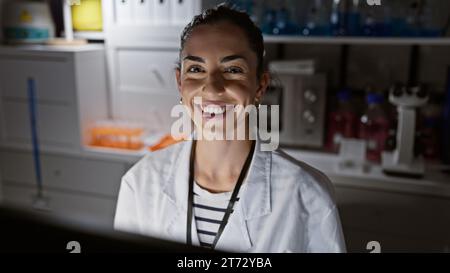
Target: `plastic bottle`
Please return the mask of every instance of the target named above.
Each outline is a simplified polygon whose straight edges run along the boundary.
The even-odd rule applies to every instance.
[[[345,30],[346,23],[345,22],[346,15],[345,6],[345,1],[343,0],[333,0],[331,9],[330,22],[331,34],[335,36],[341,36],[346,35]]]
[[[370,12],[366,14],[363,20],[362,33],[363,36],[375,36],[376,34],[376,28],[374,15]]]
[[[360,11],[359,2],[361,0],[351,0],[351,3],[349,11],[347,14],[347,29],[346,31],[348,36],[358,36],[360,35],[361,23],[361,15]]]
[[[275,24],[276,14],[275,10],[269,7],[265,7],[263,12],[263,16],[261,24],[261,29],[264,34],[273,34],[273,32],[272,32],[275,27]]]
[[[388,117],[382,106],[383,100],[384,100],[382,95],[377,93],[368,93],[366,99],[368,105],[366,110],[360,119],[358,134],[359,138],[366,140],[367,144],[367,151],[366,156],[369,161],[379,163],[381,159],[381,154],[384,150],[386,141],[388,138],[390,125]]]
[[[306,21],[305,25],[302,30],[301,34],[305,36],[326,36],[330,34],[329,30],[328,21],[328,15],[326,7],[322,0],[314,0],[312,5],[309,10],[306,16]]]
[[[338,101],[338,105],[335,111],[332,111],[329,115],[329,124],[327,140],[327,149],[332,152],[338,152],[342,138],[356,138],[356,132],[357,116],[351,104],[351,95],[349,89],[344,89],[339,91],[337,95]]]
[[[392,3],[385,3],[381,8],[378,22],[376,24],[376,35],[378,36],[389,37],[393,35],[393,10],[391,4]]]
[[[442,26],[440,26],[438,20],[437,21],[438,15],[438,11],[434,10],[432,5],[430,1],[425,1],[423,4],[421,13],[419,18],[420,30],[420,36],[427,37],[438,37],[442,35]]]
[[[419,5],[418,1],[413,1],[410,5],[407,12],[406,19],[406,28],[402,36],[413,37],[420,36],[420,28],[419,24],[420,20],[420,14]]]
[[[439,128],[440,124],[440,117],[436,116],[427,116],[429,117],[424,117],[421,126],[420,130],[421,134],[421,140],[423,148],[422,154],[427,161],[438,162],[440,155],[440,132]]]
[[[298,34],[299,32],[299,27],[291,20],[290,15],[290,10],[283,5],[276,13],[275,27],[272,32],[277,35],[287,35]]]

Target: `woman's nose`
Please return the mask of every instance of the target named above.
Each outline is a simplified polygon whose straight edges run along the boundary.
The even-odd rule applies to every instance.
[[[217,94],[217,93],[221,93],[225,92],[224,81],[223,77],[222,77],[221,73],[215,72],[210,75],[209,75],[205,83],[205,85],[203,91],[205,92],[209,92]]]

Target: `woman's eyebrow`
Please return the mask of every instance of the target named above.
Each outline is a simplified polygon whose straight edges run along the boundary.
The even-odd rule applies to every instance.
[[[194,61],[197,62],[205,63],[205,60],[202,58],[197,56],[189,55],[185,57],[184,56],[183,61],[188,60]]]
[[[222,57],[221,63],[229,62],[237,59],[243,59],[244,61],[248,61],[247,60],[244,56],[240,55],[229,55],[231,56],[227,56],[223,58]]]
[[[221,59],[220,63],[224,63],[236,60],[237,59],[243,59],[245,62],[248,59],[241,55],[230,55]],[[205,63],[205,60],[199,56],[189,55],[185,57],[184,56],[183,61],[188,60],[203,63]]]

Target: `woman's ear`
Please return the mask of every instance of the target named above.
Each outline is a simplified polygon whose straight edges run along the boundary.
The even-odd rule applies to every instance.
[[[178,68],[175,68],[175,72],[177,85],[179,91],[181,94],[181,72],[180,68],[176,67]]]
[[[261,76],[259,82],[259,86],[257,91],[256,92],[255,100],[261,101],[270,83],[270,73],[268,72],[264,72]]]

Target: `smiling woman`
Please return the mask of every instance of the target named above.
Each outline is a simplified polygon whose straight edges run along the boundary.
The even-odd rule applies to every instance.
[[[233,120],[233,132],[237,131],[238,121],[249,122],[244,117],[244,107],[259,103],[269,83],[269,74],[263,70],[263,58],[264,52],[263,39],[260,31],[249,19],[247,15],[224,7],[219,7],[217,11],[209,10],[197,17],[186,27],[181,36],[180,61],[176,72],[177,80],[184,104],[188,108],[200,136],[212,134],[211,129],[226,136],[227,121]],[[201,115],[194,115],[194,110],[198,110]],[[201,98],[197,104],[194,98]],[[234,108],[239,105],[243,108]],[[234,35],[223,35],[232,33]]]
[[[244,252],[343,252],[345,248],[338,212],[335,203],[331,184],[325,175],[302,162],[297,161],[280,150],[264,151],[259,137],[251,140],[247,112],[234,110],[259,104],[269,84],[270,76],[263,68],[264,46],[261,32],[246,14],[222,5],[196,16],[186,27],[181,36],[180,62],[176,70],[176,78],[183,104],[195,125],[195,135],[208,133],[211,129],[204,122],[213,123],[215,129],[220,128],[226,133],[229,114],[236,121],[233,126],[244,124],[247,132],[244,139],[211,140],[200,138],[182,142],[147,155],[131,168],[123,178],[116,211],[115,228],[216,249]],[[202,115],[194,115],[197,110]]]

